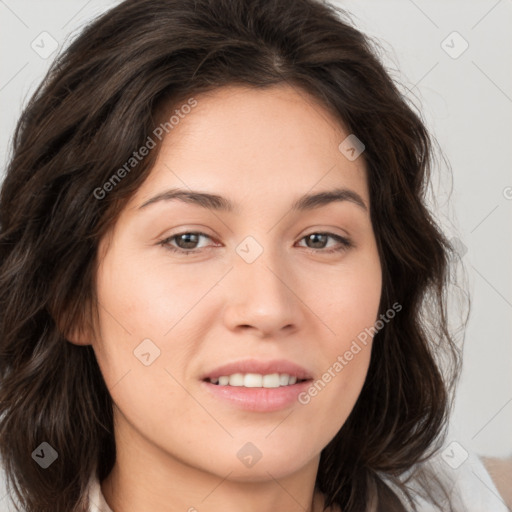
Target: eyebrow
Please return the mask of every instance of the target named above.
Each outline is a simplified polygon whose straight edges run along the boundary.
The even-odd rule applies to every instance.
[[[142,204],[138,209],[142,209],[152,204],[163,201],[167,201],[178,200],[205,208],[232,213],[239,212],[237,205],[225,197],[215,194],[191,190],[187,190],[175,188],[163,192],[151,198]],[[329,204],[335,202],[340,202],[347,201],[357,205],[368,213],[368,208],[360,195],[354,191],[346,188],[336,188],[331,190],[310,194],[303,195],[292,204],[291,211],[305,211],[315,209]]]

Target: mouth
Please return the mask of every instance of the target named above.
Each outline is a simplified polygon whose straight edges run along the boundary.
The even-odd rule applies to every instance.
[[[303,379],[294,375],[277,373],[271,374],[243,373],[235,373],[230,375],[221,375],[217,377],[207,377],[203,379],[202,384],[206,392],[221,404],[226,404],[234,409],[260,413],[271,413],[300,405],[299,396],[306,391],[313,379]]]
[[[203,374],[201,378],[205,391],[217,400],[232,407],[254,412],[267,413],[295,406],[299,403],[297,397],[308,388],[313,380],[312,374],[303,367],[287,360],[277,360],[267,361],[247,359],[226,364]]]
[[[255,388],[274,388],[288,386],[308,380],[312,380],[312,374],[303,367],[289,360],[266,360],[244,359],[228,363],[206,372],[201,376],[201,380],[220,386],[225,386]]]
[[[291,375],[286,373],[273,373],[269,374],[249,373],[236,373],[229,375],[222,375],[218,377],[208,377],[202,380],[206,382],[219,386],[225,386],[251,388],[272,388],[287,387],[311,380],[312,379],[299,378],[295,375]]]

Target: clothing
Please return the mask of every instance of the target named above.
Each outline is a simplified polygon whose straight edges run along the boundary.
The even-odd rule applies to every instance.
[[[113,512],[111,508],[108,505],[102,493],[100,483],[95,475],[92,475],[90,479],[88,496],[89,498],[89,512]]]
[[[443,459],[442,451],[428,462],[438,475],[442,475],[442,479],[449,492],[452,506],[456,512],[510,512],[501,498],[490,476],[478,456],[470,453],[465,461],[459,465],[460,459],[449,465],[446,461],[446,452]],[[95,477],[91,477],[89,490],[90,512],[113,512],[106,502],[99,483]],[[418,512],[439,512],[436,508],[420,498],[417,498]]]
[[[478,456],[465,450],[457,443],[451,443],[443,450],[433,457],[426,463],[440,479],[448,492],[451,506],[455,512],[511,512],[500,495],[487,470]],[[437,508],[418,495],[414,499],[419,512],[439,512]],[[449,510],[448,506],[442,507],[442,511]],[[406,505],[407,511],[411,507]],[[466,455],[467,459],[462,462]],[[413,489],[417,487],[413,484]]]

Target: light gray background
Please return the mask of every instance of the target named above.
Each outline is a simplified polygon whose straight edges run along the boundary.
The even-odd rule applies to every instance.
[[[425,120],[439,142],[450,163],[453,174],[453,189],[449,206],[435,211],[449,237],[456,236],[467,249],[463,258],[469,277],[469,289],[472,299],[472,311],[467,331],[463,373],[458,393],[449,442],[456,440],[465,449],[492,456],[506,456],[512,454],[512,208],[512,118],[512,0],[445,1],[409,0],[352,0],[336,2],[351,13],[357,27],[379,41],[386,53],[382,55],[393,76],[401,82],[404,93],[422,110]],[[100,0],[0,0],[0,163],[2,176],[8,156],[8,146],[20,109],[42,78],[55,54],[44,60],[31,47],[33,40],[42,47],[40,34],[46,30],[59,44],[59,49],[67,44],[86,22],[120,2]],[[441,169],[436,198],[444,197],[442,191],[450,188],[446,169]],[[470,45],[457,59],[449,55],[445,49],[455,55],[462,49],[464,42],[455,31]],[[0,490],[0,510],[4,502]]]

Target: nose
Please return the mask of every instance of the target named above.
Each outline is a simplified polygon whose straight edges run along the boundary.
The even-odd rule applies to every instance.
[[[229,329],[234,331],[251,330],[260,337],[277,337],[289,334],[299,328],[303,318],[302,303],[295,290],[298,286],[294,282],[292,273],[282,260],[268,250],[264,250],[262,254],[250,264],[236,254],[234,260],[234,267],[227,277],[224,316],[224,323]]]

